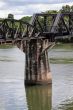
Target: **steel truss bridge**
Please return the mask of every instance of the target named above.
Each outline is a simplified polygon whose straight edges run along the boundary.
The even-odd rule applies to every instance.
[[[70,13],[66,13],[50,14],[38,13],[33,15],[31,21],[28,23],[25,22],[21,20],[9,19],[1,19],[0,22],[0,41],[16,40],[18,39],[21,40],[38,39],[48,39],[52,42],[53,40],[54,42],[56,38],[62,38],[63,36],[67,36],[72,37],[73,35],[73,12],[68,12]]]
[[[72,42],[73,38],[73,12],[65,13],[61,13],[61,12],[57,14],[50,14],[38,13],[33,15],[31,21],[28,23],[25,22],[21,20],[9,19],[1,19],[0,22],[0,43],[10,43],[10,42],[17,45],[19,47],[22,46],[23,53],[24,51],[26,55],[26,60],[25,77],[25,84],[29,84],[27,85],[34,84],[46,84],[51,83],[52,79],[51,77],[50,68],[48,62],[48,53],[47,49],[52,47],[54,44],[58,39],[62,39],[68,37]],[[18,45],[19,43],[19,46]]]

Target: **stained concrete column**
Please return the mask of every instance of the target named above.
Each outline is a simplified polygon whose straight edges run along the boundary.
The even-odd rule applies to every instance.
[[[47,48],[49,44],[48,40],[41,40],[33,39],[29,41],[26,41],[26,53],[25,51],[26,55],[26,64],[25,73],[26,71],[25,76],[25,84],[29,85],[38,84],[48,84],[52,83],[51,73],[50,70],[48,58],[48,51],[45,49]]]

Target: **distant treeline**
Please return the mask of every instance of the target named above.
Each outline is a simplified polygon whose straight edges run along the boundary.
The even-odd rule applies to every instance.
[[[67,6],[62,6],[62,9],[58,10],[60,11],[54,10],[49,10],[45,12],[42,13],[52,13],[50,14],[55,13],[56,15],[59,11],[64,12],[73,12],[73,4],[72,6],[66,5]],[[24,17],[20,19],[26,22],[29,22],[31,18],[31,16],[24,16]]]
[[[73,43],[73,36],[66,36],[66,38],[59,38],[61,39],[57,38],[56,42],[69,43]]]

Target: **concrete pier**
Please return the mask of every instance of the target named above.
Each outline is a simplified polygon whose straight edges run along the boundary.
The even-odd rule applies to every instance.
[[[44,84],[50,84],[52,83],[52,79],[49,65],[48,56],[48,52],[47,50],[50,46],[51,45],[48,40],[44,40],[40,39],[42,40],[37,39],[33,39],[29,41],[26,41],[26,68],[25,72],[26,70],[25,77],[25,84],[28,85],[34,85],[39,84],[37,85]]]

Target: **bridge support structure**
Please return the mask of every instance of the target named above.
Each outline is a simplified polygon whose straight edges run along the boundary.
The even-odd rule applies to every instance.
[[[26,62],[25,73],[26,71],[25,76],[25,84],[28,85],[35,85],[39,84],[37,85],[46,84],[50,84],[52,83],[52,79],[50,70],[48,57],[48,53],[47,49],[51,47],[52,43],[48,43],[50,42],[46,39],[47,40],[40,39],[42,40],[37,39],[33,39],[29,41],[26,41]]]
[[[68,40],[70,41],[70,38],[72,42],[73,30],[73,12],[65,13],[61,13],[61,12],[57,14],[53,14],[39,13],[33,15],[31,21],[28,23],[21,20],[16,20],[12,18],[2,19],[0,21],[0,44],[5,43],[5,44],[8,43],[15,45],[23,51],[25,52],[26,56],[26,65],[25,82],[27,84],[46,84],[51,83],[52,80],[50,70],[48,59],[48,51],[47,53],[48,48],[49,48],[54,44],[50,43],[53,42],[58,41],[58,40],[62,41],[64,37],[69,36]],[[66,21],[65,17],[66,19],[67,17],[67,23]],[[50,42],[48,41],[52,41]]]

